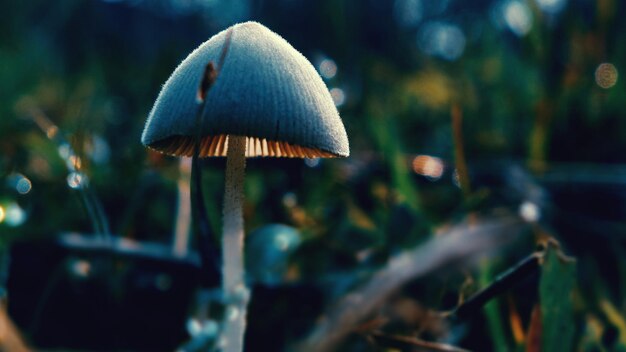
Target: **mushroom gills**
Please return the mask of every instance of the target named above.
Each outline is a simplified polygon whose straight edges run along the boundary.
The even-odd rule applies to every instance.
[[[264,138],[250,137],[246,137],[246,157],[281,157],[304,158],[329,158],[338,157],[335,154],[318,149],[305,147],[281,141],[271,141]],[[193,156],[194,150],[194,138],[183,136],[173,136],[155,143],[151,147],[166,154],[175,155]],[[218,135],[201,137],[199,157],[225,157],[227,153],[228,142],[228,136],[223,134]]]

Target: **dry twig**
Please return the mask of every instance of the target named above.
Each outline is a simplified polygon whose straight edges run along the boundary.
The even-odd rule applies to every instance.
[[[519,218],[507,217],[495,219],[471,221],[473,224],[463,223],[453,227],[424,244],[394,257],[365,284],[334,306],[320,321],[301,347],[301,351],[334,351],[346,337],[353,332],[355,327],[374,312],[395,292],[408,282],[449,266],[462,264],[466,267],[475,263],[478,256],[483,256],[512,242],[527,226]]]

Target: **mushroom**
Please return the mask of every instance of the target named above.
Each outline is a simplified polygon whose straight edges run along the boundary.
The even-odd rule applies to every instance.
[[[348,137],[327,87],[310,62],[284,39],[259,23],[247,22],[235,25],[215,35],[196,49],[178,66],[162,88],[146,123],[142,138],[142,144],[163,153],[178,156],[193,156],[196,143],[196,134],[200,134],[199,157],[223,156],[227,158],[226,165],[222,247],[223,267],[223,295],[228,305],[223,344],[225,350],[238,351],[242,349],[245,326],[245,311],[249,297],[245,282],[243,260],[244,226],[242,212],[245,157],[333,158],[349,156]],[[229,47],[217,77],[205,97],[200,126],[196,122],[197,109],[196,94],[208,62],[218,62],[223,47],[229,39]]]

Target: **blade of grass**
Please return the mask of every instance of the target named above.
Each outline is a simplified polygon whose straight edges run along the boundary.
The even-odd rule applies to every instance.
[[[540,254],[534,253],[493,279],[492,280],[491,267],[484,263],[485,274],[484,272],[481,277],[482,285],[486,287],[469,298],[452,312],[452,316],[459,320],[470,316],[474,314],[478,311],[488,302],[493,298],[501,294],[512,287],[517,283],[530,276],[538,273]]]
[[[451,110],[452,128],[455,156],[455,164],[459,180],[459,184],[465,200],[467,200],[471,192],[469,174],[464,149],[463,135],[462,126],[463,114],[460,106],[455,104]]]
[[[373,117],[368,125],[368,127],[377,146],[383,153],[386,157],[394,189],[401,195],[401,199],[416,213],[421,213],[422,209],[422,205],[420,196],[417,187],[411,178],[412,173],[406,160],[402,143],[395,118],[390,117],[382,102],[375,100],[370,101],[368,110],[373,112]]]
[[[516,303],[512,295],[507,295],[507,299],[509,315],[509,321],[511,329],[511,333],[514,341],[517,347],[517,350],[521,351],[526,338],[523,326],[521,317],[516,306]]]
[[[528,331],[528,335],[526,341],[526,352],[541,352],[542,317],[541,312],[540,306],[537,302],[532,310]]]
[[[604,299],[600,301],[600,306],[607,318],[617,329],[619,333],[619,343],[624,346],[626,346],[626,320],[620,312],[610,301]]]
[[[485,304],[485,313],[489,332],[492,339],[493,347],[493,351],[510,351],[511,349],[507,341],[503,320],[500,314],[499,300],[492,300]],[[487,285],[493,280],[492,266],[490,262],[485,261],[481,270],[481,274],[479,280],[482,285]],[[498,282],[497,277],[495,282]]]
[[[208,217],[202,189],[202,170],[199,163],[201,139],[201,133],[203,129],[204,115],[207,93],[215,82],[223,65],[230,43],[232,35],[232,28],[227,34],[218,63],[217,69],[211,61],[206,65],[196,96],[198,107],[196,115],[196,134],[194,142],[194,153],[192,158],[191,187],[192,216],[194,220],[194,229],[198,236],[199,251],[201,256],[203,271],[205,274],[203,282],[207,285],[220,280],[214,280],[220,277],[220,266],[221,258]]]
[[[572,323],[573,319],[573,303],[572,296],[575,285],[575,262],[572,260],[565,260],[559,253],[557,248],[552,244],[548,244],[544,257],[544,262],[542,266],[539,289],[542,318],[542,343],[543,351],[569,351],[573,350],[574,327]]]

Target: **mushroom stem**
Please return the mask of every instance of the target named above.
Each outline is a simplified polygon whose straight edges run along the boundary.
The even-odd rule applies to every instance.
[[[245,167],[246,137],[229,135],[228,138],[225,183],[225,192],[223,210],[223,282],[222,286],[225,301],[227,306],[224,319],[222,339],[219,343],[225,352],[239,352],[243,350],[243,339],[246,323],[246,312],[249,299],[249,292],[245,282],[245,273],[243,257],[244,231],[244,226],[242,210]]]

